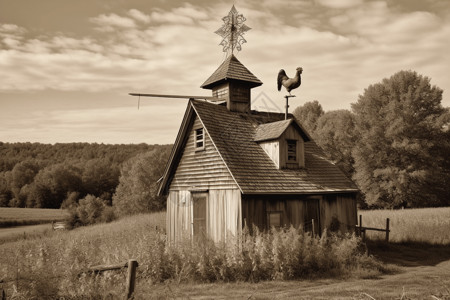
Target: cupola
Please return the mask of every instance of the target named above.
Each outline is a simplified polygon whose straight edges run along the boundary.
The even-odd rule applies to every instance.
[[[221,100],[226,101],[226,105],[229,110],[235,112],[251,112],[251,89],[258,86],[262,85],[262,82],[254,75],[232,54],[219,66],[219,68],[200,86],[205,89],[211,89],[213,97],[216,97]]]

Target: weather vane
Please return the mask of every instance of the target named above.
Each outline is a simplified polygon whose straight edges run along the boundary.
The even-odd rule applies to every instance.
[[[233,5],[230,11],[227,16],[223,17],[224,25],[219,29],[215,33],[221,36],[223,39],[219,45],[223,46],[223,52],[228,52],[231,48],[231,53],[233,53],[235,48],[237,51],[241,51],[242,47],[241,45],[247,42],[243,36],[246,32],[250,30],[251,28],[244,24],[246,18],[241,14],[239,14],[234,5]]]

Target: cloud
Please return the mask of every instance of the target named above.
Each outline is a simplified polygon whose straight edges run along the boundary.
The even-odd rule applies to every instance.
[[[128,11],[128,15],[129,15],[134,18],[134,19],[143,23],[149,23],[151,19],[150,16],[147,15],[136,9],[131,9]]]
[[[98,25],[97,29],[100,31],[106,31],[106,32],[115,30],[115,28],[135,28],[136,26],[135,20],[127,17],[122,17],[113,13],[112,14],[106,15],[107,14],[102,14],[96,17],[90,19],[90,21]]]

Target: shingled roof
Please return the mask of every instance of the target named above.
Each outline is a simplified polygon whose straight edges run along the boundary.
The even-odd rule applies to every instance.
[[[285,120],[268,123],[262,124],[257,127],[255,131],[255,135],[253,139],[256,142],[260,142],[264,141],[273,140],[279,138],[290,125],[293,124],[297,127],[300,133],[305,141],[309,141],[310,139],[305,130],[293,119],[289,119]]]
[[[244,81],[248,83],[252,87],[256,87],[262,85],[262,82],[245,67],[232,53],[219,67],[201,86],[203,88],[208,89],[215,85],[219,84],[220,82],[228,80],[228,79]]]
[[[326,158],[322,150],[311,140],[305,142],[305,168],[296,170],[290,169],[279,169],[254,139],[258,131],[258,126],[265,124],[269,127],[273,126],[281,129],[289,123],[285,121],[277,122],[284,118],[284,114],[259,112],[245,113],[229,112],[225,106],[195,100],[191,100],[183,122],[185,124],[191,122],[185,118],[194,118],[196,114],[204,126],[206,131],[243,194],[301,194],[343,192],[356,192],[357,188],[353,182],[345,176],[341,170]],[[160,189],[160,194],[170,183],[170,174],[176,170],[176,161],[172,158],[185,146],[180,143],[183,134],[180,132],[174,147],[174,151]],[[275,136],[280,130],[273,130]],[[279,124],[267,124],[267,123],[275,122]]]

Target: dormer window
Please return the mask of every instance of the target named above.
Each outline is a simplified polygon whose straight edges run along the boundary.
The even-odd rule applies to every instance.
[[[297,162],[297,141],[295,140],[287,140],[287,161],[290,162]]]
[[[204,137],[204,130],[203,128],[199,128],[195,130],[195,140],[194,142],[195,146],[195,150],[203,150],[205,146]]]

